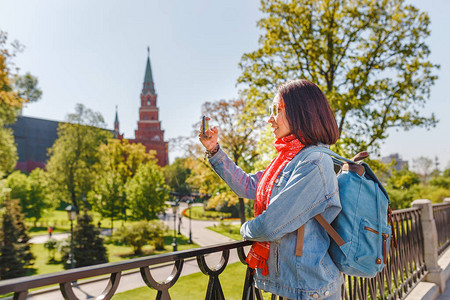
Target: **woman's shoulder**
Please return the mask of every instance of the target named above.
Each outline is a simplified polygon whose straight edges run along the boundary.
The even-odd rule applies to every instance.
[[[313,165],[321,167],[325,167],[333,169],[334,165],[332,158],[327,154],[319,151],[319,147],[325,147],[325,145],[320,145],[318,146],[312,145],[303,149],[297,154],[295,163],[297,166],[308,165]],[[304,151],[304,153],[301,152]]]

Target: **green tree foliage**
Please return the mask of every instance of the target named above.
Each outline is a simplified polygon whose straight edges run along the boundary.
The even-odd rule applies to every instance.
[[[11,189],[11,198],[20,200],[21,211],[24,213],[27,218],[33,218],[36,227],[36,222],[41,218],[45,210],[51,206],[47,197],[47,184],[45,172],[42,169],[38,168],[32,171],[29,176],[24,174],[19,171],[15,171],[6,178],[6,186]]]
[[[126,191],[128,202],[134,218],[148,220],[157,218],[157,214],[164,211],[165,203],[169,197],[169,189],[164,180],[164,176],[162,170],[153,162],[149,162],[141,165],[137,170],[136,175],[126,184]]]
[[[38,87],[37,79],[28,73],[22,76],[14,72],[16,69],[12,61],[17,52],[22,51],[23,47],[16,40],[8,48],[7,41],[7,33],[0,30],[0,178],[14,169],[17,161],[17,151],[11,129],[4,127],[10,124],[14,123],[19,112],[25,102],[36,101],[40,98],[42,93]]]
[[[389,128],[401,128],[407,130],[414,127],[433,127],[437,121],[434,116],[424,116],[421,109],[429,97],[431,87],[437,78],[434,72],[439,67],[428,60],[430,51],[425,39],[431,34],[429,28],[430,20],[428,14],[420,11],[412,5],[405,4],[403,0],[384,0],[380,1],[362,0],[351,1],[347,0],[332,1],[328,0],[261,0],[261,9],[264,17],[257,23],[262,33],[259,40],[260,47],[255,51],[243,55],[240,64],[242,74],[238,80],[243,89],[243,96],[249,99],[247,111],[257,111],[262,117],[266,106],[272,99],[278,85],[288,80],[302,78],[308,79],[317,84],[326,94],[335,113],[341,134],[340,147],[349,155],[365,150],[372,152],[378,149],[380,142],[387,138]]]
[[[27,194],[27,204],[26,209],[22,208],[27,217],[34,219],[35,227],[37,221],[42,217],[46,209],[51,208],[51,203],[48,197],[49,192],[48,187],[48,181],[46,172],[40,168],[36,168],[30,173],[28,177]]]
[[[386,189],[390,197],[391,205],[392,209],[400,209],[409,207],[411,202],[414,200],[414,197],[418,189],[418,185],[420,182],[419,176],[415,173],[406,168],[400,171],[393,170],[391,174],[387,180]]]
[[[100,145],[106,143],[108,139],[112,137],[112,133],[104,129],[106,125],[103,118],[100,113],[93,111],[78,103],[75,109],[75,113],[67,115],[67,123],[60,123],[58,127],[58,138],[49,150],[49,160],[47,164],[47,171],[54,199],[70,202],[76,207],[80,208],[79,200],[91,190],[94,184],[97,172],[96,168],[99,164],[100,155],[98,150]]]
[[[444,170],[443,175],[445,177],[450,177],[450,168],[446,168],[448,169]]]
[[[108,171],[101,172],[102,176],[98,178],[95,182],[93,189],[88,196],[90,203],[93,203],[94,209],[103,216],[101,217],[110,218],[111,222],[111,229],[114,229],[113,223],[114,219],[118,217],[122,211],[121,207],[124,202],[124,188],[125,186],[119,174],[110,169],[108,173]]]
[[[450,176],[446,176],[445,172],[441,175],[436,175],[425,184],[423,174],[417,173],[406,168],[400,171],[392,170],[390,176],[387,178],[385,186],[390,198],[393,209],[400,209],[410,207],[411,202],[417,199],[428,199],[435,203],[441,203],[445,198],[450,197]],[[428,166],[430,159],[425,157],[421,157],[413,161],[422,161],[427,166]],[[419,170],[420,168],[415,167],[415,170]],[[428,171],[430,167],[426,167]]]
[[[176,158],[173,163],[164,167],[163,170],[166,184],[169,186],[171,191],[176,193],[180,195],[180,197],[188,195],[193,191],[187,181],[191,173],[191,171],[186,165],[187,158]]]
[[[107,251],[104,245],[103,240],[100,235],[100,231],[94,226],[92,217],[85,210],[83,214],[78,215],[77,220],[77,224],[74,229],[74,251],[75,267],[81,267],[104,263],[108,262]],[[70,268],[70,263],[68,263],[69,255],[67,252],[63,257],[66,269]]]
[[[23,173],[20,171],[15,171],[9,175],[5,180],[6,186],[7,187],[11,189],[11,198],[14,199],[18,199],[20,200],[20,204],[22,208],[22,212],[26,210],[27,202],[27,193],[28,179],[27,175]]]
[[[44,248],[48,250],[48,262],[55,262],[55,256],[58,244],[58,242],[56,239],[52,238],[49,238],[44,244]]]
[[[100,144],[99,153],[100,158],[97,167],[97,177],[92,190],[89,195],[90,202],[94,204],[94,208],[103,216],[111,219],[111,225],[113,225],[113,219],[120,217],[126,220],[126,203],[125,184],[135,175],[138,168],[141,164],[155,160],[155,152],[151,151],[147,154],[145,147],[141,144],[132,144],[125,140],[109,139],[107,144]]]
[[[202,105],[202,114],[209,116],[212,122],[218,125],[220,131],[219,133],[220,145],[236,164],[240,166],[244,171],[249,172],[253,169],[255,163],[260,155],[257,149],[260,131],[259,128],[263,128],[263,120],[259,119],[253,111],[245,111],[246,105],[246,101],[240,100],[224,100],[213,102],[207,102]],[[226,208],[232,206],[237,206],[241,223],[245,223],[245,204],[243,198],[239,198],[227,187],[225,183],[219,180],[217,176],[213,176],[213,180],[220,182],[214,185],[208,185],[208,194],[213,195],[208,203],[208,207],[219,207]],[[200,181],[209,180],[212,173],[197,172],[193,174],[198,182],[200,177],[207,176]],[[194,133],[197,137],[200,124],[196,124]]]
[[[116,238],[121,242],[132,247],[135,255],[142,255],[142,247],[152,241],[153,241],[156,250],[160,250],[160,240],[164,237],[164,233],[167,229],[164,224],[160,221],[156,220],[151,220],[150,222],[144,221],[137,222],[130,226],[123,226],[119,228],[115,234]]]
[[[8,192],[3,191],[2,197],[4,198],[0,212],[0,280],[24,276],[26,273],[26,267],[32,264],[34,257],[30,249],[28,232],[23,220],[23,216],[20,211],[19,200],[11,200]]]
[[[11,129],[5,128],[0,124],[0,178],[4,177],[5,175],[13,170],[17,162],[18,157],[17,154],[17,150],[14,139],[13,134]]]
[[[430,185],[444,188],[450,190],[450,176],[447,176],[443,175],[441,176],[437,176],[432,178],[429,182]]]

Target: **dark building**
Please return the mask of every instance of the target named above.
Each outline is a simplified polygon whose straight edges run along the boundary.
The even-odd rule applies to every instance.
[[[60,122],[29,117],[19,116],[16,122],[11,126],[17,147],[18,156],[18,160],[16,168],[26,172],[30,172],[37,167],[44,168],[48,159],[47,152],[57,138],[57,128],[59,123]]]

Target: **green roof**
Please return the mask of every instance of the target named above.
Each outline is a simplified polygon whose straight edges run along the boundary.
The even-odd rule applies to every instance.
[[[150,61],[150,57],[148,55],[144,80],[142,93],[146,95],[149,91],[153,96],[155,94],[155,90],[154,85],[152,73]]]

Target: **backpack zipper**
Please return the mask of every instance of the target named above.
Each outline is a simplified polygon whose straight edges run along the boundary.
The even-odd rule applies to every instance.
[[[387,261],[386,245],[387,247],[387,239],[389,236],[389,234],[382,233],[383,241],[383,260],[385,265]],[[378,236],[379,232],[378,231],[369,227],[365,226],[364,229],[371,232],[377,234]]]

